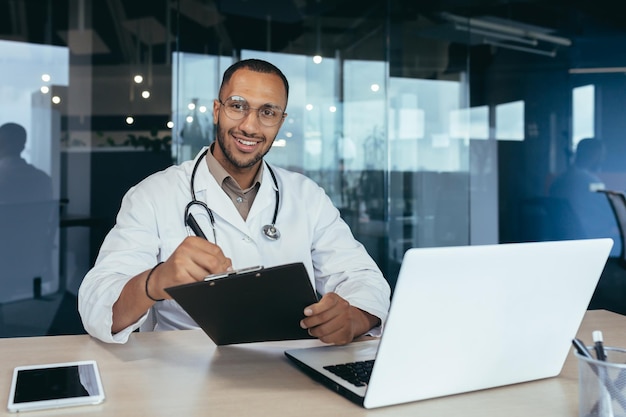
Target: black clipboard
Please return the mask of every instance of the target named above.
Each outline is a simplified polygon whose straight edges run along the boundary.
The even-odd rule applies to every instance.
[[[209,276],[202,281],[166,288],[165,290],[189,315],[217,345],[270,341],[304,339],[311,338],[307,330],[301,328],[299,324],[304,317],[304,308],[318,301],[303,263],[292,263],[267,268],[261,267],[248,268]]]

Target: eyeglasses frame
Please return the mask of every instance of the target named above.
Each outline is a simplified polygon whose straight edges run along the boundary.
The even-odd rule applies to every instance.
[[[270,105],[265,105],[256,108],[249,106],[248,101],[242,97],[241,101],[246,103],[247,107],[247,111],[240,113],[244,116],[238,119],[236,119],[229,115],[225,109],[224,114],[230,119],[234,121],[239,121],[244,119],[249,116],[250,112],[253,110],[255,110],[257,114],[257,118],[259,121],[259,123],[266,127],[274,127],[280,124],[280,122],[284,120],[287,114],[284,110],[277,106],[275,108],[282,113],[281,117],[277,119],[276,124],[268,125],[262,121],[264,120],[260,115],[260,110],[266,107],[274,107]],[[218,96],[217,100],[221,106],[227,107],[225,103],[237,96],[231,96],[222,101]]]

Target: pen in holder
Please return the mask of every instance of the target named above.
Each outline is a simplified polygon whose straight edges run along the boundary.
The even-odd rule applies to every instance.
[[[579,417],[613,417],[626,416],[626,349],[611,347],[603,347],[606,360],[600,360],[591,356],[588,352],[595,350],[595,345],[587,348],[587,353],[575,352],[578,359],[579,379]]]

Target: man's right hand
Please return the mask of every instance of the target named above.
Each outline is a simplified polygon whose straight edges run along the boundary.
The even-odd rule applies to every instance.
[[[232,263],[231,259],[225,256],[219,246],[204,239],[194,236],[190,236],[185,239],[165,262],[155,270],[150,278],[149,287],[148,289],[151,296],[158,299],[167,299],[171,298],[164,290],[164,288],[201,280],[208,275],[227,271],[232,269]]]
[[[116,333],[127,327],[138,320],[154,303],[154,299],[167,299],[171,298],[163,289],[173,286],[202,280],[208,275],[227,271],[233,268],[231,259],[225,256],[219,246],[199,237],[191,236],[185,239],[165,262],[156,269],[151,268],[133,277],[124,287],[118,299],[113,306],[113,314],[112,333]],[[151,271],[150,279],[146,286],[146,281]]]

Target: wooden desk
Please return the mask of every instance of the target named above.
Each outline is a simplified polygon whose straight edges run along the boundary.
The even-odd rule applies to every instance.
[[[122,417],[127,416],[230,416],[291,416],[428,416],[530,416],[573,417],[578,415],[577,361],[573,354],[569,355],[560,377],[499,388],[371,410],[365,410],[315,382],[291,365],[282,352],[288,347],[314,345],[317,341],[274,342],[217,348],[201,330],[168,332],[134,333],[126,345],[104,344],[86,335],[0,339],[1,374],[0,379],[0,414],[11,414],[5,411],[13,366],[19,365],[89,359],[96,359],[99,365],[107,398],[101,405],[28,413],[33,416],[97,415]],[[589,311],[578,334],[585,341],[590,343],[592,330],[602,329],[606,345],[626,346],[626,317],[605,311]]]

